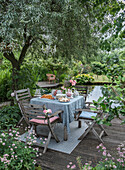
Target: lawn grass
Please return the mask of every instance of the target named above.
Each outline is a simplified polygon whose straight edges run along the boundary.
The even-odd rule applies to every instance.
[[[106,75],[98,75],[98,76],[94,74],[93,76],[94,78],[94,82],[111,82],[111,79],[108,79]]]

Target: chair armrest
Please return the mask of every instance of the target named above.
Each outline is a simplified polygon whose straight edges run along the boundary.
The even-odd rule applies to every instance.
[[[93,104],[93,102],[85,102],[85,104]]]
[[[100,113],[100,111],[95,110],[95,111],[88,109],[82,109],[82,111],[91,112],[96,113]]]
[[[49,116],[49,118],[59,115],[64,112],[62,111],[64,110],[61,110],[57,111]]]
[[[79,112],[81,111],[81,113],[83,109],[77,109],[74,111]]]

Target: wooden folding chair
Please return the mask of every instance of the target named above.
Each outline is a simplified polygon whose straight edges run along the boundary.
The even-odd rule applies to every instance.
[[[49,132],[46,143],[44,144],[42,144],[36,143],[37,146],[41,146],[44,147],[43,153],[45,153],[47,149],[49,143],[52,135],[53,135],[54,139],[55,137],[56,142],[60,142],[58,138],[54,132],[54,128],[56,123],[59,122],[60,122],[61,118],[61,114],[64,112],[61,110],[49,115],[47,115],[43,113],[43,109],[45,105],[44,106],[38,105],[22,103],[21,101],[22,108],[26,118],[29,123],[31,128],[29,134],[28,134],[26,142],[28,141],[28,139],[32,133],[33,129],[35,130],[36,134],[37,134],[36,128],[38,125],[47,126],[49,128]]]
[[[86,86],[80,85],[76,85],[75,88],[79,93],[80,95],[84,96],[85,100],[85,102],[88,94],[88,87]]]
[[[28,125],[29,125],[29,123],[26,119],[22,108],[20,104],[20,101],[27,102],[25,103],[30,103],[30,100],[32,97],[30,93],[30,89],[28,89],[30,88],[24,89],[18,90],[16,91],[15,89],[14,94],[15,97],[21,112],[22,116],[22,117],[18,123],[18,125],[22,123],[21,122],[23,121],[23,118]]]
[[[101,110],[96,111],[92,111],[90,110],[91,106],[90,105],[94,103],[91,102],[86,102],[86,105],[89,105],[84,109],[77,109],[77,113],[75,115],[75,119],[78,120],[78,127],[81,128],[81,125],[82,121],[80,120],[84,120],[84,121],[88,126],[88,127],[85,132],[79,139],[80,140],[82,140],[90,131],[91,130],[95,136],[96,136],[99,141],[103,143],[102,137],[105,135],[108,135],[106,131],[103,126],[104,125],[98,124],[96,123],[95,119],[92,118],[95,117],[101,117],[103,116],[103,112],[99,111]],[[100,132],[100,133],[97,132],[94,127],[97,124],[101,131]]]

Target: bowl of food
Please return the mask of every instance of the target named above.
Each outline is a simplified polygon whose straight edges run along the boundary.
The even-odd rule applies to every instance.
[[[45,94],[40,97],[41,98],[45,98],[53,100],[55,98],[51,95],[49,94]]]
[[[66,94],[56,94],[56,99],[58,99],[62,97],[66,97]]]
[[[58,99],[60,103],[61,102],[64,102],[65,103],[70,101],[70,99],[65,97],[62,97]]]

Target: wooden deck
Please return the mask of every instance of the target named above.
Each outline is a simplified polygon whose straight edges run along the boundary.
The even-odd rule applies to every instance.
[[[76,158],[79,156],[81,156],[82,163],[89,162],[87,161],[92,161],[92,165],[94,165],[99,161],[100,161],[102,157],[102,153],[98,152],[98,151],[96,148],[99,143],[98,141],[92,133],[90,132],[84,139],[75,149],[71,154],[66,154],[50,150],[50,149],[44,154],[41,156],[37,158],[37,163],[42,166],[42,170],[64,170],[68,169],[66,167],[69,162],[73,162],[73,164],[76,164]],[[119,120],[115,119],[112,123],[112,126],[105,126],[106,131],[107,129],[108,135],[109,136],[105,136],[103,139],[105,143],[104,144],[109,152],[113,155],[114,153],[116,157],[117,150],[116,152],[117,145],[118,146],[121,142],[125,141],[125,125],[121,125]],[[78,166],[76,169],[79,170]],[[40,150],[42,151],[43,149],[41,148]]]
[[[57,83],[50,83],[47,81],[41,81],[43,82],[39,82],[36,84],[40,87],[45,88],[55,88],[59,86],[61,84]]]

